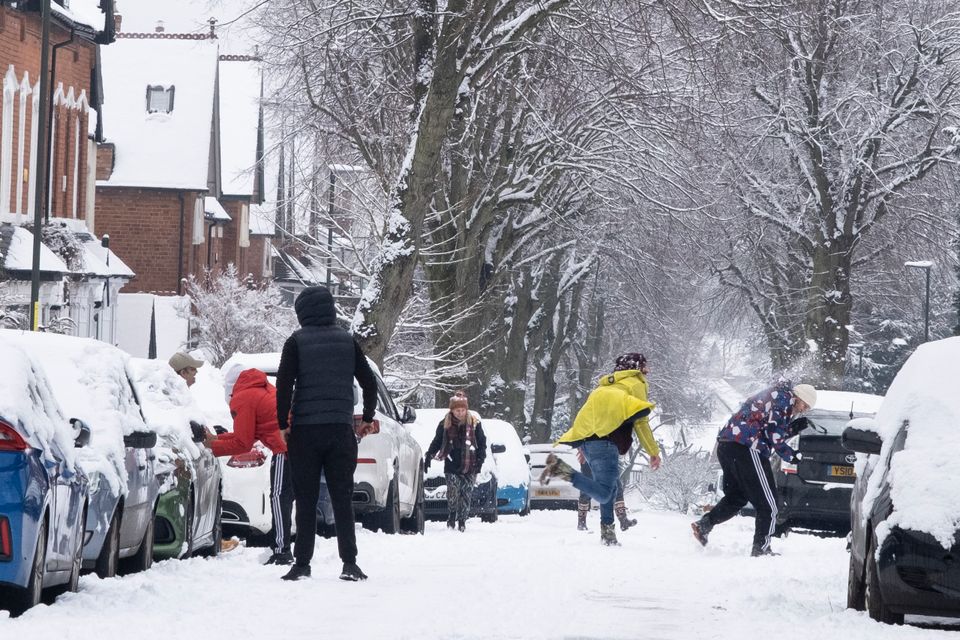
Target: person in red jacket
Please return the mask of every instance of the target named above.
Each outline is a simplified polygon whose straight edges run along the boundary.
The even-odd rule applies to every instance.
[[[275,537],[272,554],[265,564],[289,565],[294,561],[290,550],[291,538],[291,516],[294,496],[291,476],[289,470],[286,442],[280,432],[277,417],[276,387],[268,382],[265,372],[252,368],[241,371],[233,387],[229,404],[233,420],[233,431],[208,438],[207,443],[215,456],[230,456],[249,452],[257,440],[272,451],[271,472],[271,502]]]

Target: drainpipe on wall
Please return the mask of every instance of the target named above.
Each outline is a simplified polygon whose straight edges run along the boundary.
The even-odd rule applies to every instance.
[[[178,194],[180,206],[179,235],[178,257],[177,276],[177,295],[183,295],[182,287],[183,273],[184,245],[185,221],[185,201],[183,192],[179,190]]]

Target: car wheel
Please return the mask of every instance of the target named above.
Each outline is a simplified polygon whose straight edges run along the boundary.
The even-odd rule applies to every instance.
[[[398,481],[396,474],[388,489],[388,493],[387,502],[384,509],[380,515],[380,528],[384,533],[391,534],[397,533],[400,529],[399,492]]]
[[[46,521],[39,526],[37,545],[27,586],[15,595],[10,610],[12,616],[17,616],[40,603],[43,590],[43,583],[45,572],[47,533]]]
[[[107,534],[95,565],[95,573],[102,579],[111,578],[116,575],[119,562],[120,510],[119,504],[111,519]]]
[[[153,513],[148,523],[137,552],[131,557],[121,561],[121,574],[127,574],[137,573],[148,570],[152,566],[154,541],[156,508],[154,508]]]
[[[866,571],[865,606],[871,618],[885,624],[903,624],[903,615],[892,612],[885,604],[880,587],[880,579],[875,557],[875,543],[868,547],[866,559]]]
[[[865,611],[865,587],[862,568],[857,568],[852,552],[849,559],[847,598],[847,608],[853,609],[859,611]]]
[[[418,484],[417,497],[413,511],[410,516],[401,522],[401,526],[404,533],[423,534],[425,527],[425,496],[422,472]]]

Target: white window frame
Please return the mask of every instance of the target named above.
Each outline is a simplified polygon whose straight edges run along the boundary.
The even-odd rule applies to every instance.
[[[19,87],[14,67],[11,63],[3,79],[2,125],[0,123],[0,139],[2,139],[2,147],[0,147],[0,213],[7,214],[14,210],[10,208],[13,147],[13,115],[15,95]]]
[[[24,171],[26,144],[26,121],[27,99],[33,91],[29,79],[29,72],[25,71],[20,87],[18,138],[17,171],[15,175],[15,181],[16,201],[14,210],[19,220],[23,212],[23,195]],[[32,174],[28,174],[28,178],[32,178]]]
[[[152,113],[168,114],[173,111],[175,102],[175,85],[166,86],[162,85],[148,85],[146,89],[146,109],[147,113]],[[167,104],[159,104],[163,100]]]
[[[205,226],[204,203],[204,199],[202,195],[198,195],[195,200],[194,225],[193,223],[192,243],[195,245],[203,244],[205,240]]]
[[[239,235],[239,246],[242,248],[249,248],[250,244],[249,211],[249,203],[241,203]]]

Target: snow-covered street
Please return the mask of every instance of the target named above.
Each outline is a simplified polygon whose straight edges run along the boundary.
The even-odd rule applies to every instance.
[[[160,562],[146,573],[107,580],[84,576],[78,593],[65,595],[52,606],[39,606],[15,620],[0,612],[0,638],[103,640],[136,637],[144,640],[174,637],[235,640],[289,637],[360,638],[709,638],[738,639],[768,635],[856,640],[956,638],[960,626],[929,628],[909,624],[902,627],[884,626],[845,608],[847,558],[844,539],[793,534],[775,543],[781,557],[748,558],[752,520],[737,518],[714,531],[710,547],[702,550],[689,535],[689,518],[675,514],[633,511],[641,524],[626,532],[618,532],[622,547],[605,549],[598,542],[598,512],[590,515],[591,533],[576,532],[574,512],[534,512],[530,517],[506,516],[493,525],[471,520],[465,534],[447,531],[442,523],[429,522],[425,536],[389,536],[358,529],[359,563],[371,578],[365,583],[345,583],[336,578],[340,568],[334,540],[318,540],[312,579],[293,584],[280,581],[284,567],[261,567],[268,550],[246,547],[215,559]]]

